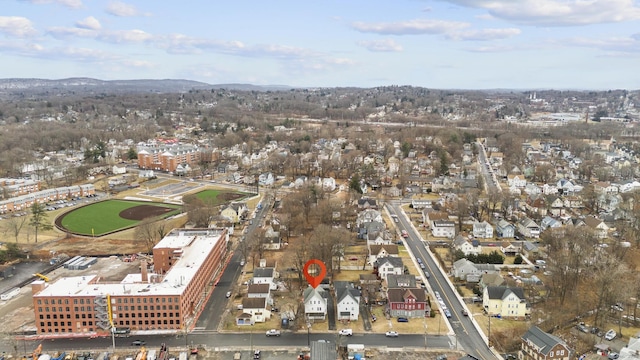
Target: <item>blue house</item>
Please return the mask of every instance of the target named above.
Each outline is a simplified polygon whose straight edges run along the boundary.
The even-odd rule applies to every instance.
[[[503,219],[501,219],[496,225],[496,234],[498,238],[513,238],[515,234],[515,226],[512,224]]]

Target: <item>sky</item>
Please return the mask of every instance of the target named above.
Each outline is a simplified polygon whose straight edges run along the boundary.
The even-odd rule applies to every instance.
[[[198,0],[177,1],[171,0],[3,0],[0,15],[0,78],[33,78],[60,79],[72,77],[88,77],[105,80],[148,79],[187,79],[213,84],[241,83],[303,87],[370,87],[390,85],[406,85],[446,89],[640,89],[640,0],[332,0],[314,1],[292,0],[234,0],[230,1]]]

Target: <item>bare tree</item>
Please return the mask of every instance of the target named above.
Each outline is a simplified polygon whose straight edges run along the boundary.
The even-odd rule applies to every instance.
[[[19,236],[27,220],[27,217],[13,217],[13,216],[6,219],[4,223],[4,230],[10,232],[13,237],[14,235],[15,242],[18,243]]]
[[[151,218],[145,218],[137,225],[134,231],[134,237],[139,241],[145,244],[145,247],[148,253],[151,253],[153,248],[161,237],[158,237],[159,233],[159,222],[155,221]],[[161,226],[164,227],[164,225]]]

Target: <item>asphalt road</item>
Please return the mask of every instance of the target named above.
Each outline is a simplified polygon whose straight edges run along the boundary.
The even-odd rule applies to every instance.
[[[438,291],[447,307],[450,311],[452,316],[448,320],[455,334],[454,338],[457,346],[461,347],[468,353],[480,359],[488,360],[496,358],[487,345],[481,335],[473,324],[470,318],[462,315],[462,310],[465,306],[456,295],[455,291],[440,270],[434,258],[430,255],[420,237],[415,231],[408,218],[404,216],[400,208],[400,202],[393,202],[388,207],[391,214],[397,214],[399,221],[398,226],[400,230],[406,230],[409,235],[405,240],[406,245],[415,258],[420,258],[426,266],[426,270],[431,274],[430,278],[426,280],[433,291]],[[443,325],[443,332],[448,331]]]
[[[118,351],[130,350],[133,355],[139,348],[130,344],[135,340],[145,341],[147,349],[159,349],[162,343],[166,343],[172,355],[192,345],[206,345],[209,350],[240,349],[245,350],[279,348],[286,348],[307,349],[310,341],[325,340],[342,345],[351,344],[363,344],[370,347],[386,346],[391,347],[423,347],[426,343],[429,348],[452,349],[455,345],[451,337],[446,336],[403,334],[396,338],[388,338],[383,334],[355,334],[350,337],[343,337],[330,333],[282,332],[281,337],[267,337],[264,331],[248,331],[244,333],[218,333],[205,331],[200,332],[196,331],[188,336],[164,335],[132,336],[128,338],[115,338],[115,346]],[[18,354],[30,354],[41,342],[43,345],[43,353],[53,353],[59,351],[112,351],[112,340],[109,336],[105,338],[96,338],[62,339],[38,341],[17,341]],[[3,344],[2,350],[13,354],[13,349],[5,349]]]
[[[196,329],[211,330],[217,330],[225,310],[230,299],[226,298],[226,291],[235,292],[235,288],[242,270],[240,263],[243,255],[239,252],[234,252],[231,256],[229,263],[223,272],[209,299],[196,324]],[[248,225],[247,229],[246,239],[250,239],[250,234],[255,231],[259,224],[270,207],[270,204],[263,200],[263,207],[255,212],[255,218],[252,224]]]
[[[481,143],[477,142],[476,146],[478,149],[478,164],[479,170],[482,175],[484,179],[485,187],[486,192],[497,192],[501,190],[496,181],[493,171],[487,164],[486,151],[484,147]]]

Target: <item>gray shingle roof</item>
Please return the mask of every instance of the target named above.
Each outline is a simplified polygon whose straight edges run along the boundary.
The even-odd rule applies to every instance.
[[[540,349],[540,353],[547,355],[553,348],[556,344],[561,344],[568,348],[567,344],[559,338],[553,335],[547,333],[535,326],[533,326],[523,335],[522,339],[525,341],[530,341],[534,344]]]
[[[508,295],[512,293],[522,300],[525,300],[523,289],[518,287],[494,286],[487,286],[487,292],[490,299],[505,299]]]

